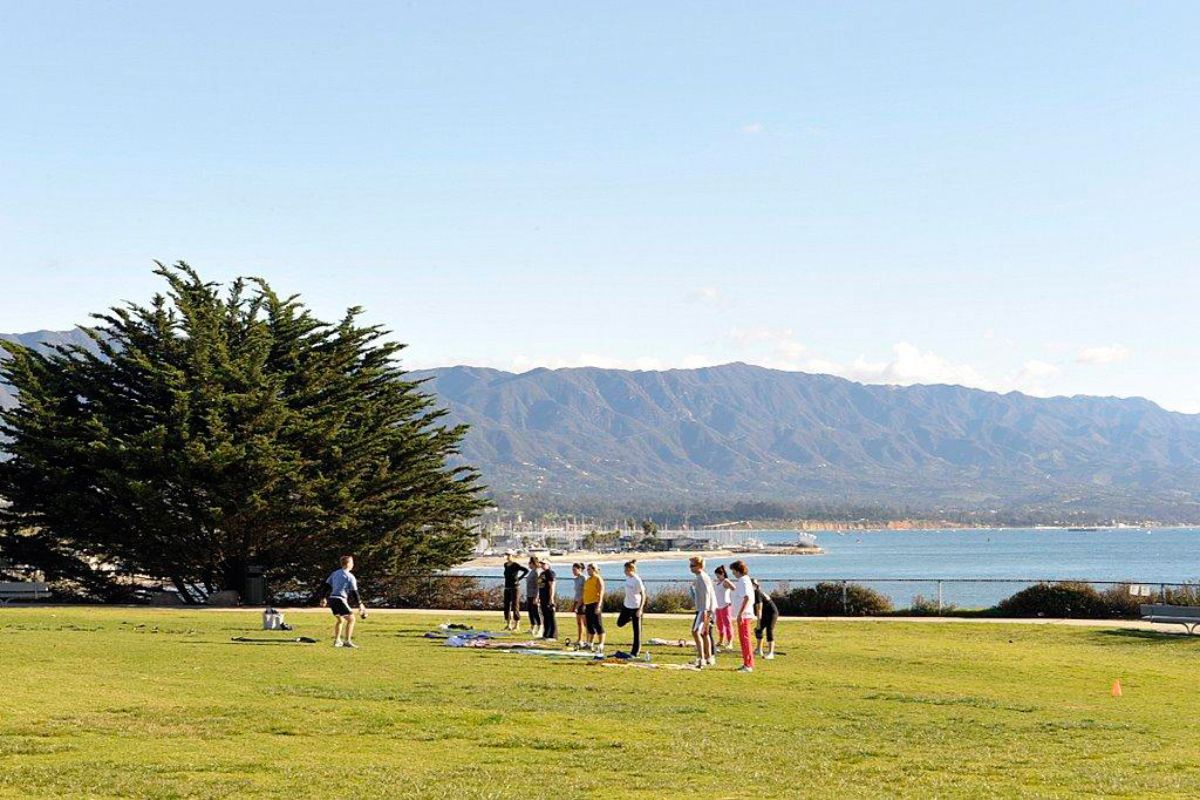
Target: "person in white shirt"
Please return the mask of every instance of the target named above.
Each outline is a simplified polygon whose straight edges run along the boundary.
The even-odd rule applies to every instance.
[[[732,600],[732,608],[736,623],[743,660],[743,665],[738,671],[743,672],[752,672],[754,667],[754,657],[751,639],[751,627],[756,620],[754,606],[755,593],[753,585],[748,573],[748,569],[743,561],[739,560],[730,564],[730,568],[734,575],[734,588]]]
[[[618,617],[618,627],[623,627],[627,624],[632,624],[633,634],[633,642],[630,654],[635,657],[640,655],[642,624],[642,617],[647,597],[643,582],[636,572],[636,559],[625,563],[624,568],[626,577],[623,606]]]
[[[717,640],[714,652],[732,646],[733,630],[731,616],[732,592],[734,585],[729,579],[726,569],[723,565],[719,565],[714,571],[715,578],[713,582],[716,596],[716,605],[715,622],[717,629]]]
[[[696,612],[692,627],[692,633],[697,649],[696,667],[700,668],[715,665],[715,652],[712,632],[716,601],[715,592],[712,580],[705,571],[704,558],[695,555],[689,561],[689,569],[695,577],[693,581],[692,590]]]

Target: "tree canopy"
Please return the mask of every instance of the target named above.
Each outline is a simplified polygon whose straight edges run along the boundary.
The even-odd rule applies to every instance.
[[[471,523],[483,504],[478,473],[454,462],[466,426],[447,426],[442,409],[396,363],[403,345],[386,341],[387,331],[358,322],[362,309],[351,308],[336,325],[320,321],[294,296],[281,298],[261,279],[239,279],[227,287],[205,281],[184,262],[155,269],[168,286],[146,306],[130,303],[97,315],[89,332],[100,353],[73,345],[37,350],[10,343],[0,374],[18,391],[19,406],[0,414],[0,430],[9,456],[0,469],[0,547],[10,560],[39,568],[54,580],[93,597],[117,597],[124,575],[135,574],[170,580],[191,600],[190,587],[241,589],[249,566],[260,565],[274,584],[318,579],[339,553],[353,553],[378,577],[451,566],[467,556],[474,542]]]

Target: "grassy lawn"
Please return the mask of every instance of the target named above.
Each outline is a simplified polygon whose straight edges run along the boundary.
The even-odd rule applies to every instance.
[[[443,618],[377,614],[359,628],[360,651],[337,650],[327,645],[327,615],[291,614],[297,633],[322,638],[320,646],[231,644],[231,636],[256,633],[256,613],[125,609],[0,609],[0,797],[148,797],[429,798],[614,796],[670,797],[1199,796],[1200,790],[1200,639],[1141,632],[1043,626],[893,623],[780,623],[782,656],[751,675],[735,674],[735,658],[703,672],[608,668],[501,653],[454,650],[419,637]],[[648,621],[649,636],[684,636],[687,620]],[[652,647],[656,661],[683,662],[683,651]],[[1116,678],[1123,682],[1124,697],[1109,696]]]

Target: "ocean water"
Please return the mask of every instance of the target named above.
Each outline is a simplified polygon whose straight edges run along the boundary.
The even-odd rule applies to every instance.
[[[817,532],[817,540],[825,554],[812,556],[742,556],[753,576],[773,585],[785,582],[795,587],[823,580],[849,580],[866,584],[889,596],[898,607],[907,607],[917,593],[936,601],[940,578],[943,602],[966,608],[987,607],[1035,581],[1063,579],[1161,584],[1200,583],[1200,528],[1138,529],[1127,528],[1086,532],[1042,529],[986,529],[917,531]],[[640,561],[639,573],[652,588],[690,577],[685,558]],[[762,541],[791,541],[795,534],[789,531],[764,531],[753,534]],[[619,563],[603,564],[603,572],[610,581],[622,575]],[[498,570],[479,570],[477,574],[492,574]]]

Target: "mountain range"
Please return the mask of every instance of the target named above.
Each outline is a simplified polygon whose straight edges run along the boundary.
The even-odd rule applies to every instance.
[[[860,504],[927,509],[1019,509],[1040,514],[1082,512],[1195,520],[1200,516],[1200,416],[1169,412],[1147,400],[1082,396],[1043,398],[942,385],[865,385],[832,376],[782,371],[738,363],[708,368],[658,371],[628,371],[596,368],[538,369],[520,374],[463,366],[416,372],[449,408],[451,418],[472,426],[462,449],[465,460],[480,467],[493,490],[502,495],[535,495],[566,509],[586,500],[688,503],[756,498],[797,503]]]
[[[448,408],[450,421],[469,424],[461,458],[478,467],[495,497],[517,507],[536,498],[539,506],[568,511],[601,505],[678,506],[760,500],[798,504],[857,505],[934,510],[1021,510],[1043,514],[1085,512],[1130,518],[1138,515],[1190,521],[1200,520],[1200,416],[1169,412],[1147,400],[1084,396],[1043,398],[943,385],[866,385],[831,376],[783,371],[738,363],[699,369],[632,371],[595,368],[537,369],[519,374],[488,368],[457,366],[411,373]],[[1,336],[30,345],[91,342],[81,330]],[[0,407],[16,402],[0,383]]]
[[[31,347],[37,346],[50,347],[57,345],[69,344],[80,345],[95,350],[95,342],[80,329],[76,328],[69,331],[62,332],[45,330],[21,334],[0,334],[0,340],[12,341]],[[0,408],[7,408],[15,404],[16,400],[11,390],[7,385],[0,381]],[[0,362],[8,355],[0,348]]]

